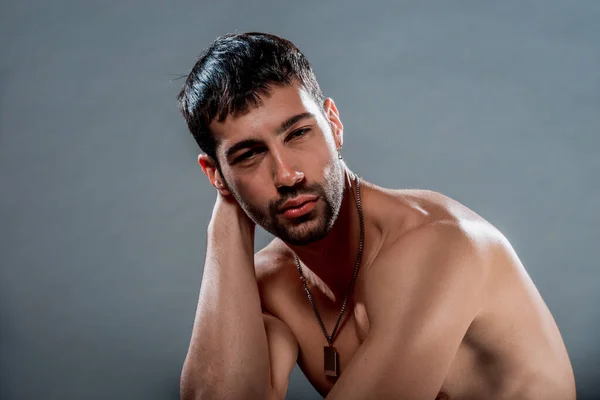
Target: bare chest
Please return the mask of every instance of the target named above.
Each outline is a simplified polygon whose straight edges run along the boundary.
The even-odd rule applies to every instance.
[[[328,393],[335,384],[336,378],[329,376],[325,373],[325,347],[329,345],[321,327],[311,307],[309,307],[288,323],[299,343],[299,352],[298,365],[316,390],[324,396]],[[345,368],[349,365],[358,349],[368,335],[370,325],[367,313],[363,304],[359,303],[350,305],[342,317],[338,330],[333,340],[332,345],[337,353],[337,367],[339,375],[343,374]],[[322,321],[328,335],[332,334],[339,315],[321,312]]]
[[[337,380],[325,373],[325,355],[324,348],[328,343],[310,305],[293,318],[287,321],[299,343],[299,352],[298,365],[314,388],[325,397],[335,384]],[[476,382],[478,374],[478,357],[466,341],[460,347],[453,361],[452,365],[436,399],[455,399],[468,398],[475,393],[487,392],[486,388],[482,387]],[[340,375],[344,373],[345,368],[351,363],[356,353],[368,335],[370,327],[369,316],[363,303],[356,303],[349,307],[342,319],[337,335],[334,339],[333,344],[338,354],[338,370]],[[337,315],[322,312],[321,316],[328,334],[332,332],[337,320]]]

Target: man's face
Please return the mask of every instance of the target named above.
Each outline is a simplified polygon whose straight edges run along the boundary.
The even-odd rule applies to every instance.
[[[338,159],[336,149],[342,145],[342,128],[334,103],[329,98],[325,103],[325,111],[314,101],[300,85],[295,84],[291,86],[273,86],[270,95],[261,97],[262,104],[243,115],[235,117],[229,116],[223,123],[213,122],[210,127],[219,142],[217,154],[228,189],[249,217],[267,231],[291,244],[302,245],[324,238],[335,222],[342,202],[344,183],[343,163]],[[284,203],[289,200],[302,200],[306,194],[317,200],[306,203],[302,212],[284,212]]]

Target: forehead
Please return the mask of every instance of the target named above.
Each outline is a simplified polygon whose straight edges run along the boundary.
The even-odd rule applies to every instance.
[[[287,86],[273,86],[268,95],[260,96],[260,102],[258,106],[250,107],[247,113],[235,116],[229,115],[223,122],[213,121],[210,125],[210,129],[217,140],[219,151],[231,144],[249,137],[262,137],[277,131],[281,124],[289,118],[295,115],[308,112],[319,116],[320,108],[304,88],[297,83]]]

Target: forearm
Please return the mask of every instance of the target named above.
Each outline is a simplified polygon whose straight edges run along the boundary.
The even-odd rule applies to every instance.
[[[182,392],[199,393],[205,392],[216,398],[267,398],[271,389],[268,344],[262,316],[260,300],[254,271],[253,252],[253,239],[244,234],[235,222],[226,225],[209,227],[206,260],[191,341],[182,376]]]

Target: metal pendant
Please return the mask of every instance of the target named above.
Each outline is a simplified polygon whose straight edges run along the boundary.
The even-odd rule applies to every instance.
[[[326,376],[338,377],[338,354],[336,348],[332,346],[324,346],[324,371]]]

